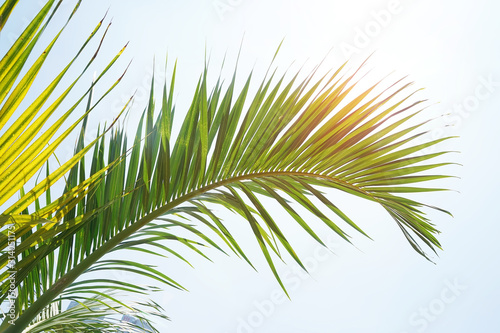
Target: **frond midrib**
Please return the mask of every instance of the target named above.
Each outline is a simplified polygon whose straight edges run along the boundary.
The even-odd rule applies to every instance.
[[[216,181],[182,195],[176,198],[168,203],[145,215],[143,218],[161,209],[163,215],[169,210],[197,196],[214,189],[240,181],[269,177],[292,176],[298,176],[314,178],[318,178],[336,183],[341,186],[360,192],[365,195],[378,202],[377,198],[374,197],[373,194],[354,184],[336,177],[331,176],[318,173],[314,173],[297,171],[290,171],[287,170],[283,171],[277,171],[255,172],[237,176],[228,177],[228,178]]]

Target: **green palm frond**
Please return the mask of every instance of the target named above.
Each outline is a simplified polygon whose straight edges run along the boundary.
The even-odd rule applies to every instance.
[[[302,207],[314,215],[340,237],[350,242],[346,228],[365,234],[359,226],[321,191],[326,188],[336,189],[380,204],[395,221],[413,248],[422,255],[427,257],[421,243],[433,250],[441,247],[435,235],[439,232],[427,218],[424,209],[436,207],[409,198],[408,194],[442,190],[415,184],[448,177],[444,175],[430,175],[421,173],[450,163],[427,163],[446,152],[427,153],[423,150],[449,138],[420,143],[414,143],[426,133],[422,129],[428,121],[416,122],[424,101],[413,101],[416,91],[410,90],[411,85],[400,80],[379,92],[380,82],[359,93],[354,94],[359,85],[355,78],[357,74],[345,75],[344,65],[334,72],[316,80],[314,71],[300,82],[298,73],[288,80],[286,74],[279,78],[274,74],[265,77],[252,97],[248,95],[252,76],[248,76],[241,91],[236,91],[236,72],[226,88],[220,78],[211,90],[208,86],[208,68],[200,77],[188,112],[177,136],[172,136],[173,117],[175,109],[173,99],[176,71],[175,65],[170,83],[165,83],[160,106],[156,108],[152,82],[150,100],[140,120],[132,147],[127,149],[127,135],[120,129],[115,129],[107,143],[103,138],[93,156],[91,176],[116,159],[122,161],[101,177],[101,183],[87,193],[84,203],[80,202],[60,227],[50,228],[32,238],[25,248],[37,251],[36,259],[28,259],[33,265],[58,250],[57,280],[40,296],[34,295],[18,322],[28,322],[85,271],[100,266],[99,259],[114,250],[131,249],[145,251],[161,249],[184,260],[182,256],[164,242],[180,243],[203,255],[200,246],[207,244],[223,250],[223,245],[252,264],[223,221],[210,208],[214,203],[244,217],[278,282],[284,288],[274,264],[274,255],[282,259],[281,247],[300,265],[304,267],[269,206],[277,203],[314,239],[323,244],[320,236],[296,209]],[[209,228],[212,234],[204,233],[190,221],[195,221]],[[186,232],[198,238],[199,242],[178,236]],[[154,279],[163,279],[162,272],[149,271]],[[120,262],[130,270],[138,263]],[[81,164],[79,169],[75,174],[85,173]],[[109,160],[105,164],[105,150]]]
[[[80,281],[74,282],[37,315],[30,325],[23,331],[32,333],[41,332],[157,332],[151,319],[155,317],[164,320],[168,319],[163,308],[151,300],[143,299],[136,301],[130,301],[130,294],[142,298],[149,297],[151,293],[158,292],[163,289],[149,285],[139,285],[113,279],[87,277],[87,275],[104,270],[124,270],[144,276],[153,277],[162,276],[168,284],[179,288],[175,281],[154,270],[151,266],[134,263],[132,265],[124,261],[117,260],[99,261],[94,267],[83,274]],[[127,317],[133,320],[123,320]],[[129,269],[131,265],[135,269]],[[62,308],[66,304],[66,309]]]
[[[162,319],[169,319],[162,313],[163,309],[157,304],[149,302],[132,302],[128,301],[124,302],[118,299],[116,293],[116,287],[112,289],[100,292],[92,291],[96,295],[92,297],[84,297],[72,298],[73,306],[63,311],[60,310],[59,304],[49,307],[48,310],[40,314],[30,326],[26,328],[25,332],[35,333],[42,332],[102,332],[159,333],[152,325],[150,318],[155,316]],[[123,320],[124,315],[134,319],[133,321],[127,320]]]
[[[0,205],[5,204],[14,194],[18,193],[22,186],[39,171],[61,143],[110,91],[118,83],[120,79],[83,115],[60,135],[56,137],[56,132],[62,127],[89,93],[92,87],[83,94],[71,108],[54,120],[50,126],[42,132],[43,125],[50,125],[49,120],[96,58],[99,48],[97,48],[94,55],[76,78],[54,102],[41,113],[43,106],[52,95],[68,71],[86,48],[102,27],[103,21],[99,22],[75,56],[68,64],[30,105],[18,115],[16,112],[27,94],[56,42],[73,15],[74,11],[64,26],[21,78],[15,83],[26,64],[28,58],[46,27],[57,10],[60,3],[54,6],[54,1],[48,1],[46,4],[0,61],[0,154],[3,158],[0,162]],[[81,153],[62,166],[41,183],[3,213],[13,219],[31,204],[52,184],[68,172],[94,144],[90,144],[82,149]],[[117,55],[99,75],[94,84],[98,82],[115,62],[123,51],[122,49]],[[15,122],[5,128],[5,124],[16,114]],[[101,38],[100,46],[106,33]],[[79,8],[79,2],[74,9]]]
[[[0,31],[4,26],[12,12],[14,8],[20,0],[8,0],[4,2],[0,8]]]
[[[74,156],[50,173],[48,168],[49,159],[55,155],[56,150],[75,130],[113,89],[120,82],[121,76],[81,114],[77,114],[81,105],[118,59],[125,49],[120,50],[104,69],[97,71],[97,77],[91,86],[78,94],[76,101],[69,101],[72,92],[96,60],[109,27],[105,27],[103,19],[95,26],[74,56],[59,72],[52,73],[53,77],[36,96],[33,88],[47,59],[51,56],[53,48],[74,16],[81,2],[77,2],[63,27],[49,41],[45,48],[38,56],[33,51],[41,42],[41,37],[59,9],[62,1],[48,0],[39,12],[6,52],[0,56],[0,157],[0,206],[2,210],[0,217],[0,275],[2,283],[1,302],[5,301],[11,289],[9,277],[12,270],[19,272],[14,283],[18,292],[16,307],[16,315],[47,288],[46,274],[53,268],[54,254],[46,251],[49,268],[35,265],[32,261],[38,253],[30,246],[26,246],[35,234],[45,233],[45,241],[66,212],[86,195],[107,167],[95,176],[84,180],[67,191],[65,195],[52,200],[50,188],[68,173],[102,138],[97,139],[87,145],[81,144]],[[92,55],[80,70],[68,83],[64,83],[84,53],[93,45],[93,41],[98,43]],[[5,0],[0,8],[0,30],[4,29],[6,22],[18,1]],[[39,173],[46,166],[46,178],[32,185],[34,176]],[[62,112],[62,104],[73,103],[70,107]],[[8,326],[4,317],[0,331]],[[22,247],[11,251],[14,245],[23,243]],[[18,193],[22,194],[20,200],[13,199]],[[54,100],[47,106],[49,99]],[[62,88],[62,93],[56,91]]]

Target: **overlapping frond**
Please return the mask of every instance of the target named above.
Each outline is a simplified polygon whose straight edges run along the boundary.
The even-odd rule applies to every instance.
[[[150,302],[139,302],[121,301],[117,298],[116,285],[113,288],[108,290],[98,291],[92,291],[93,297],[67,297],[63,295],[62,299],[71,299],[72,303],[63,312],[60,307],[61,300],[58,300],[57,304],[53,304],[40,314],[32,324],[26,328],[25,332],[35,333],[40,332],[102,332],[159,333],[152,325],[150,317],[157,317],[163,319],[169,319],[163,314],[163,310],[158,304]]]
[[[53,275],[48,274],[54,267],[54,255],[46,245],[51,236],[57,234],[55,229],[68,209],[85,196],[107,167],[97,175],[84,180],[76,186],[68,190],[64,196],[52,200],[49,189],[70,171],[99,140],[80,146],[74,156],[50,173],[48,162],[57,149],[100,103],[120,81],[120,77],[82,113],[79,109],[83,102],[116,62],[125,49],[120,50],[104,69],[97,71],[97,77],[90,87],[82,91],[70,107],[61,113],[63,103],[68,102],[70,94],[95,61],[107,32],[107,27],[103,33],[104,18],[96,25],[75,55],[60,71],[55,73],[37,96],[32,88],[47,60],[51,55],[53,48],[78,9],[81,1],[77,2],[63,27],[51,38],[43,51],[38,55],[33,54],[36,45],[40,44],[41,37],[61,5],[61,1],[48,0],[35,17],[0,59],[0,157],[0,204],[2,208],[0,218],[0,260],[1,302],[5,301],[12,289],[10,282],[16,286],[17,292],[15,311],[17,315],[52,284]],[[0,30],[4,29],[7,20],[18,2],[7,0],[0,6]],[[69,83],[64,83],[86,50],[95,47],[93,54]],[[30,181],[47,164],[46,178],[34,185]],[[37,257],[38,253],[43,253],[48,266],[38,265]],[[30,243],[34,236],[42,233],[44,241],[36,244]],[[0,331],[8,327],[6,319],[0,325]],[[11,281],[12,271],[16,272],[16,281]],[[21,198],[16,201],[13,197],[21,192]],[[33,99],[27,107],[23,106],[29,99]],[[45,195],[45,204],[39,200]],[[51,98],[51,105],[46,105]],[[96,46],[92,46],[96,38]]]

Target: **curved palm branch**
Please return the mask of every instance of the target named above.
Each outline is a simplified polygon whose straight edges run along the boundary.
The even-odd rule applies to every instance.
[[[266,206],[273,201],[281,205],[308,234],[322,244],[321,239],[294,208],[295,204],[304,207],[341,237],[349,241],[343,225],[365,234],[357,225],[321,192],[320,188],[333,188],[379,203],[395,221],[414,249],[422,255],[427,256],[416,238],[433,250],[441,247],[435,236],[437,231],[426,217],[423,208],[436,208],[409,198],[405,194],[442,190],[413,184],[448,177],[421,173],[450,163],[427,163],[446,152],[419,154],[423,149],[437,144],[445,139],[413,144],[425,132],[418,132],[426,122],[407,126],[421,110],[422,101],[411,102],[415,91],[408,92],[410,85],[399,81],[379,93],[375,93],[381,82],[352,97],[348,97],[357,85],[354,75],[342,75],[344,66],[314,82],[315,70],[302,81],[298,81],[299,73],[288,79],[284,76],[276,80],[273,74],[263,80],[252,99],[247,98],[252,74],[238,93],[235,88],[235,75],[225,89],[220,79],[212,89],[208,88],[206,67],[197,85],[191,105],[177,137],[171,137],[174,111],[173,94],[176,72],[175,67],[170,84],[165,83],[162,102],[156,117],[153,89],[147,106],[139,124],[132,148],[127,152],[127,137],[121,129],[114,132],[108,145],[109,162],[130,155],[101,178],[102,182],[87,194],[85,205],[79,205],[71,216],[66,214],[65,222],[32,236],[21,248],[36,251],[37,256],[25,259],[30,265],[59,248],[68,264],[58,268],[58,278],[42,295],[32,295],[29,305],[15,324],[27,323],[86,270],[100,265],[99,260],[113,250],[130,249],[151,252],[159,248],[175,253],[161,241],[167,240],[179,242],[197,251],[199,243],[176,236],[175,228],[190,232],[202,241],[223,250],[213,239],[187,221],[197,221],[206,226],[235,253],[251,263],[222,220],[209,207],[213,204],[220,205],[240,215],[246,220],[277,280],[284,289],[273,261],[273,253],[281,259],[280,246],[303,267],[292,246]],[[102,155],[95,154],[93,170],[99,170],[105,163]],[[100,146],[104,152],[106,144],[103,139]],[[128,262],[130,268],[138,263]],[[48,243],[46,233],[51,237]]]

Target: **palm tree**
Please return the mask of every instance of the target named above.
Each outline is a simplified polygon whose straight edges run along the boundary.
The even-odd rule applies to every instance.
[[[236,90],[236,71],[227,87],[220,77],[214,87],[208,87],[208,64],[200,77],[190,105],[178,135],[172,135],[175,106],[173,98],[176,73],[175,65],[171,78],[164,85],[161,102],[157,107],[152,81],[151,94],[131,146],[123,127],[114,127],[109,137],[101,135],[93,152],[90,171],[83,161],[72,163],[63,196],[30,214],[17,216],[19,225],[15,234],[23,233],[14,253],[18,258],[15,284],[19,291],[15,325],[0,327],[0,332],[19,332],[27,327],[30,333],[68,328],[107,331],[120,325],[104,316],[112,313],[125,312],[136,315],[149,324],[149,317],[140,315],[142,310],[165,318],[160,307],[153,302],[129,306],[119,301],[119,291],[146,295],[157,287],[132,285],[121,281],[94,278],[86,273],[115,269],[130,271],[182,290],[181,285],[154,267],[131,260],[115,260],[105,256],[115,251],[130,250],[161,256],[168,254],[186,260],[174,247],[179,244],[204,256],[202,246],[209,245],[223,251],[231,251],[251,264],[249,259],[222,219],[213,212],[214,205],[222,206],[245,219],[278,283],[285,290],[274,264],[275,258],[284,259],[280,249],[284,249],[301,267],[305,269],[269,207],[269,203],[278,204],[315,240],[324,245],[320,237],[296,210],[297,205],[304,207],[340,237],[349,242],[345,227],[367,235],[322,192],[322,188],[333,188],[380,204],[393,219],[413,248],[427,258],[422,244],[433,250],[441,247],[434,234],[438,232],[426,217],[424,209],[440,209],[410,198],[407,194],[442,190],[413,184],[448,177],[421,173],[449,164],[428,162],[447,152],[420,153],[446,139],[415,143],[425,133],[420,130],[427,121],[415,123],[424,101],[414,99],[410,84],[399,80],[377,94],[380,82],[353,96],[359,69],[345,76],[345,65],[317,80],[317,68],[300,81],[300,73],[279,77],[269,69],[253,96],[249,96],[252,74],[248,76],[242,89]],[[26,210],[27,204],[3,213],[10,218]],[[80,305],[62,312],[62,301],[75,300]],[[89,308],[100,315],[98,323],[89,322]],[[75,152],[79,159],[86,152],[80,139]],[[11,283],[4,273],[2,290],[7,291]],[[48,222],[37,226],[20,218]],[[2,256],[2,267],[6,266],[7,258]],[[193,239],[183,237],[189,232]]]

